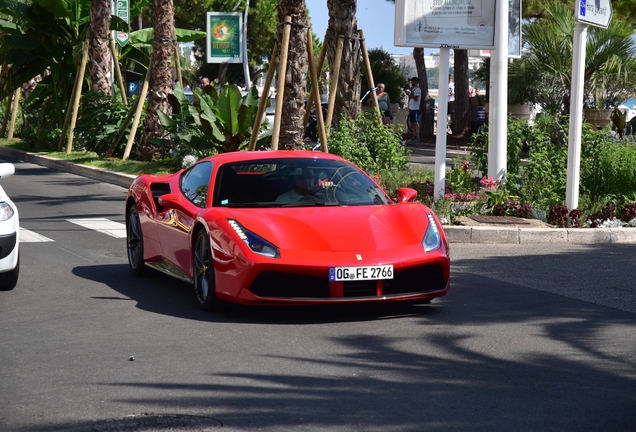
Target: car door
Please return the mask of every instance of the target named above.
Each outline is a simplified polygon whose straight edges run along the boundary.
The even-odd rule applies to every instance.
[[[182,208],[166,208],[162,215],[157,226],[159,237],[161,241],[163,257],[187,274],[191,276],[191,248],[189,235],[199,213],[207,207],[212,165],[211,161],[205,161],[195,165],[182,173],[179,184],[180,192],[184,198]]]

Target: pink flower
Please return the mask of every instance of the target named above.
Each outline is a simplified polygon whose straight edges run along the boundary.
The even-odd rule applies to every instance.
[[[498,182],[491,177],[488,177],[484,176],[481,180],[480,182],[483,187],[490,190],[494,190],[496,187]]]
[[[468,161],[464,161],[462,165],[462,170],[465,172],[467,172],[469,168],[470,164],[470,162]]]

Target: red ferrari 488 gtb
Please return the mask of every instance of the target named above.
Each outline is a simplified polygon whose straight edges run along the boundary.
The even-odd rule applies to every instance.
[[[170,175],[141,175],[131,186],[126,202],[127,252],[132,273],[139,276],[150,267],[193,284],[197,301],[202,309],[213,309],[222,301],[244,304],[298,305],[305,304],[429,300],[446,294],[449,287],[450,262],[448,245],[440,221],[429,208],[413,201],[417,191],[407,188],[399,189],[395,202],[365,173],[343,158],[320,152],[291,151],[225,153],[203,159],[189,168]]]

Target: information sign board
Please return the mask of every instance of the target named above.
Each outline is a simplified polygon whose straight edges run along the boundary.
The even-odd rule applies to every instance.
[[[610,0],[576,0],[575,6],[576,14],[576,21],[580,23],[591,25],[603,28],[608,28],[612,15],[612,5]]]
[[[207,63],[239,63],[243,62],[243,42],[242,13],[238,12],[233,13],[219,12],[207,12]]]
[[[494,49],[495,0],[396,0],[394,43],[397,46],[464,49]]]

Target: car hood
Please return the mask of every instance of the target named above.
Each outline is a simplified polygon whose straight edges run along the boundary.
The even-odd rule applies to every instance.
[[[334,207],[306,207],[266,209],[230,209],[231,216],[247,229],[271,242],[281,249],[295,250],[335,252],[358,251],[373,251],[384,250],[421,243],[429,223],[427,215],[429,208],[417,203],[405,203],[393,205]]]

